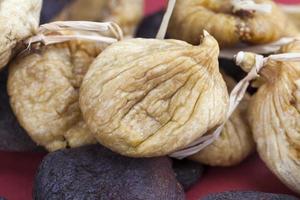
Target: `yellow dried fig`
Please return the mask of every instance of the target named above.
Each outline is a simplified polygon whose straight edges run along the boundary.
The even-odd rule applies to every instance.
[[[39,23],[40,12],[42,3],[42,0],[2,0],[0,3],[0,64],[0,69],[2,69],[9,61],[15,52],[15,48],[17,45],[17,43],[28,37],[29,37],[35,33],[38,27]]]
[[[131,35],[134,33],[137,26],[143,16],[143,0],[75,0],[61,12],[55,20],[61,20],[65,21],[67,20],[71,20],[102,21],[111,21],[117,23],[122,29],[125,35]]]
[[[224,80],[219,72],[218,61],[219,48],[215,39],[206,33],[200,46],[193,46],[185,42],[176,40],[140,39],[130,39],[115,43],[103,51],[99,57],[94,61],[84,79],[80,92],[80,105],[84,118],[90,129],[101,144],[121,154],[134,157],[147,157],[167,155],[188,145],[208,131],[221,124],[225,119],[228,106],[228,94]]]
[[[204,30],[206,30],[216,38],[221,47],[235,46],[239,43],[262,44],[276,41],[285,36],[293,36],[299,33],[298,29],[289,20],[283,11],[271,0],[255,0],[254,2],[261,4],[268,4],[272,6],[272,9],[270,13],[252,12],[248,10],[235,10],[232,3],[232,0],[178,0],[173,13],[168,32],[171,38],[184,40],[192,44],[198,44],[199,40],[197,36]]]
[[[16,116],[21,125],[28,133],[36,143],[45,147],[50,151],[54,151],[62,148],[79,146],[92,143],[96,141],[92,136],[84,121],[83,120],[78,101],[79,95],[79,90],[83,77],[87,71],[90,64],[101,51],[104,47],[99,43],[76,41],[71,41],[64,43],[40,47],[40,48],[31,52],[27,55],[19,56],[9,67],[8,90],[11,105]]]
[[[196,154],[190,157],[190,159],[207,165],[214,166],[232,166],[238,164],[242,161],[254,151],[255,147],[250,128],[247,118],[247,112],[249,97],[249,95],[246,95],[241,103],[226,123],[222,132],[218,139],[210,145]],[[236,84],[234,80],[223,72],[221,72],[227,85],[229,92],[233,89]]]
[[[275,174],[288,186],[296,192],[300,193],[300,106],[300,62],[282,62],[269,60],[261,71],[260,75],[264,82],[260,87],[255,95],[251,99],[249,107],[249,119],[257,146],[259,154],[262,159],[273,172]],[[300,41],[296,41],[283,47],[280,52],[285,53],[296,52],[300,53]]]

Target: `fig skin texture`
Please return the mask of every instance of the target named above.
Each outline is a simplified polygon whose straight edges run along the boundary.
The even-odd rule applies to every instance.
[[[94,200],[105,199],[124,200],[162,200],[166,199],[171,200],[185,200],[185,195],[183,189],[177,181],[172,170],[170,159],[166,157],[141,159],[134,159],[121,156],[110,151],[98,145],[94,145],[79,148],[62,150],[51,153],[45,157],[39,168],[35,181],[34,196],[34,200],[64,200],[68,199],[77,200],[85,199]]]
[[[210,130],[224,122],[228,106],[228,94],[225,83],[219,71],[218,60],[219,47],[216,41],[211,35],[205,35],[200,46],[193,46],[185,42],[176,40],[138,39],[130,39],[115,43],[103,51],[92,64],[84,79],[80,92],[80,106],[85,120],[92,132],[101,144],[123,155],[134,157],[148,157],[169,155],[175,151],[184,148]]]
[[[255,151],[255,145],[247,117],[247,110],[250,97],[247,93],[246,95],[236,110],[230,118],[226,123],[219,138],[210,145],[198,153],[190,157],[190,159],[210,166],[218,166],[227,167],[236,165],[240,163]],[[223,76],[228,88],[229,92],[233,90],[234,86],[237,84],[234,80],[223,72],[222,71]]]
[[[176,178],[183,187],[185,191],[187,191],[200,180],[203,174],[204,168],[204,166],[200,164],[199,163],[184,159],[185,160],[178,160],[174,159],[173,162],[173,169],[175,173]]]
[[[296,27],[279,7],[271,0],[254,0],[258,3],[264,3],[272,5],[272,9],[271,13],[262,13],[256,12],[249,15],[243,15],[248,12],[234,12],[231,2],[231,0],[221,0],[217,1],[213,0],[178,0],[175,7],[169,27],[168,34],[171,38],[183,40],[195,45],[199,44],[199,39],[198,35],[202,33],[203,30],[205,30],[215,37],[221,47],[233,47],[240,43],[259,44],[264,44],[279,40],[281,38],[287,36],[294,36],[299,34],[299,31]]]
[[[201,199],[202,200],[299,200],[298,198],[288,195],[280,194],[264,193],[260,192],[248,191],[229,191],[231,192],[227,192],[212,194],[208,196]]]
[[[261,71],[261,85],[258,89],[258,91],[251,99],[248,112],[249,120],[253,133],[259,155],[273,173],[284,183],[294,191],[300,193],[300,106],[300,62],[277,62],[269,60]],[[282,48],[279,53],[296,52],[300,53],[300,41],[295,41],[283,47]]]
[[[57,17],[54,18],[55,21],[78,21],[82,20],[87,21],[101,21],[99,22],[111,21],[117,23],[122,29],[125,35],[133,35],[139,23],[143,18],[144,0],[73,0],[59,13]]]
[[[100,44],[77,41],[73,41],[56,45],[44,46],[39,49],[31,51],[28,55],[18,57],[9,67],[8,91],[12,108],[20,124],[27,132],[36,143],[44,147],[49,151],[53,151],[68,147],[76,147],[96,142],[82,118],[81,112],[78,104],[79,94],[79,90],[83,77],[94,58],[101,52],[104,47]]]
[[[39,24],[39,20],[42,3],[42,0],[2,0],[0,3],[0,70],[7,64],[16,51],[15,47],[17,46],[17,43],[36,33]]]
[[[8,73],[6,68],[5,70],[1,71],[0,74],[0,103],[1,101],[0,110],[0,151],[30,151],[35,150],[38,148],[37,146],[20,126],[10,107],[9,100],[6,87],[7,77]]]

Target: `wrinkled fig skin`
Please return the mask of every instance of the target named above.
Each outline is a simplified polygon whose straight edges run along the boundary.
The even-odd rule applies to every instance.
[[[272,12],[267,14],[259,13],[253,13],[253,16],[245,15],[244,12],[233,13],[233,8],[231,5],[230,0],[178,0],[173,13],[168,32],[171,38],[184,40],[192,44],[199,44],[199,37],[204,29],[206,30],[216,38],[222,48],[223,47],[234,46],[241,42],[253,44],[261,44],[268,43],[279,40],[281,37],[288,36],[293,36],[300,33],[294,25],[274,2],[270,0],[256,0],[256,2],[272,4]]]
[[[0,151],[28,151],[35,150],[38,148],[35,144],[26,133],[19,125],[10,107],[9,103],[9,99],[7,93],[6,85],[7,79],[7,70],[3,70],[5,71],[0,72],[0,103],[1,101],[0,110]]]
[[[73,0],[69,5],[65,7],[55,19],[56,20],[64,21],[69,20],[76,21],[80,20],[91,21],[112,21],[118,24],[122,29],[125,35],[133,35],[135,31],[138,24],[143,17],[143,9],[144,7],[143,0]]]
[[[222,132],[220,136],[217,140],[207,147],[198,153],[189,158],[193,160],[207,165],[214,166],[221,166],[226,167],[236,165],[240,163],[252,153],[255,151],[255,147],[251,131],[247,117],[247,111],[249,99],[249,95],[245,95],[244,99],[230,118],[226,123]],[[227,75],[222,72],[225,81],[227,85],[229,91],[231,91],[237,83]]]
[[[10,68],[8,83],[8,89],[11,106],[21,125],[28,133],[35,142],[50,151],[54,151],[60,149],[68,147],[76,147],[96,142],[83,120],[78,103],[79,91],[83,77],[94,59],[101,51],[102,47],[89,43],[76,41],[67,43],[43,47],[39,50],[33,51],[28,55],[19,57],[9,66]]]
[[[175,160],[174,158],[173,163],[173,169],[175,173],[176,178],[183,187],[186,192],[188,190],[194,185],[201,179],[204,169],[203,165],[199,164],[199,163],[187,160]]]
[[[38,28],[39,22],[40,13],[42,2],[42,0],[2,0],[0,3],[0,70],[8,63],[10,59],[14,54],[17,43],[30,36],[34,34]]]
[[[257,93],[253,97],[250,102],[249,109],[249,119],[260,156],[270,169],[288,186],[295,191],[300,193],[300,107],[300,62],[279,62],[269,61],[261,72],[261,76],[265,81],[263,85],[259,88]],[[281,52],[300,52],[300,40],[289,44],[282,48]]]
[[[41,18],[40,20],[41,24],[43,24],[49,22],[55,17],[68,5],[75,0],[55,0],[57,1],[49,0],[43,0],[42,10],[41,14]]]
[[[143,159],[134,159],[121,156],[110,151],[98,145],[58,151],[46,156],[39,168],[36,178],[34,192],[34,200],[65,200],[69,199],[76,200],[86,199],[93,200],[104,200],[108,199],[121,200],[181,200],[185,199],[183,189],[177,181],[172,170],[170,161],[167,157]]]
[[[300,200],[297,198],[289,195],[279,194],[266,193],[258,192],[246,191],[244,192],[236,191],[232,191],[230,192],[226,192],[214,194],[212,194],[206,197],[201,199],[202,200]]]
[[[84,79],[80,92],[80,105],[84,118],[90,129],[101,144],[121,154],[134,157],[147,157],[167,155],[177,150],[184,148],[209,130],[217,126],[224,121],[228,106],[228,94],[225,83],[219,71],[217,58],[219,52],[218,43],[209,35],[204,38],[201,46],[193,46],[183,41],[171,40],[141,39],[131,39],[116,43],[107,48],[93,63]]]
[[[162,11],[156,12],[156,13],[146,17],[143,19],[138,28],[136,33],[136,37],[147,38],[155,38],[161,24],[165,11],[161,10]]]

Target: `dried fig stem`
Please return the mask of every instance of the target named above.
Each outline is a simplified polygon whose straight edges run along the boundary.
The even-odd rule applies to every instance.
[[[172,15],[176,2],[176,0],[169,0],[168,4],[167,9],[164,15],[163,20],[160,27],[156,37],[158,39],[164,39],[166,34],[170,19]]]
[[[277,41],[272,43],[262,45],[250,46],[244,46],[236,48],[229,48],[221,50],[219,57],[228,59],[232,59],[237,53],[243,51],[247,52],[251,52],[259,54],[268,54],[276,52],[281,48],[281,46],[288,44],[296,40],[299,40],[300,38],[296,37],[284,37]]]
[[[272,5],[268,4],[258,4],[256,3],[252,0],[232,0],[231,3],[233,6],[233,12],[244,11],[254,11],[264,13],[271,13],[272,11]]]
[[[78,21],[67,21],[63,22],[59,21],[42,25],[40,27],[37,34],[24,41],[24,43],[29,45],[40,42],[46,45],[64,42],[74,40],[87,40],[106,43],[110,44],[118,41],[123,39],[123,34],[121,28],[117,24],[110,22],[101,23],[96,22]],[[97,33],[97,35],[87,34],[78,34],[64,35],[59,32],[68,30],[82,31]],[[104,36],[101,34],[109,32],[116,38]]]
[[[285,61],[291,61],[295,62],[300,61],[300,53],[291,53],[277,54],[271,55],[265,58],[261,55],[250,53],[240,52],[235,56],[236,64],[239,65],[244,69],[249,72],[246,77],[239,82],[232,91],[230,95],[230,99],[229,107],[227,115],[227,120],[221,125],[212,133],[206,136],[200,138],[189,146],[189,147],[183,150],[178,151],[170,155],[170,156],[178,159],[182,159],[197,153],[206,147],[214,142],[220,135],[225,124],[237,107],[243,98],[250,83],[253,80],[259,76],[259,73],[264,66],[268,60],[280,61],[284,62]],[[249,63],[253,63],[250,67]]]

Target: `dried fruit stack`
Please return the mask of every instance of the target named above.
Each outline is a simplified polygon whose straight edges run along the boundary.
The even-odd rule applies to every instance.
[[[44,160],[37,174],[34,195],[36,199],[184,199],[183,188],[176,179],[187,189],[202,175],[203,167],[192,161],[175,162],[173,172],[168,155],[183,153],[188,159],[211,166],[227,166],[237,165],[257,149],[261,157],[272,171],[289,187],[300,193],[299,119],[300,105],[300,62],[277,62],[269,60],[262,63],[261,77],[254,84],[259,89],[253,96],[246,94],[236,110],[232,110],[233,95],[229,95],[232,90],[235,95],[237,82],[219,68],[227,67],[219,64],[220,48],[222,53],[226,48],[253,47],[258,44],[266,46],[285,37],[296,37],[300,32],[276,3],[269,0],[226,0],[222,1],[202,0],[177,0],[171,19],[168,34],[172,39],[157,39],[131,38],[142,18],[143,0],[79,0],[59,2],[64,5],[51,11],[54,20],[73,20],[112,21],[107,23],[84,22],[55,22],[38,27],[41,1],[27,1],[4,0],[1,4],[0,18],[5,28],[0,34],[3,39],[0,60],[1,69],[8,63],[9,76],[7,86],[11,107],[18,121],[34,142],[51,152]],[[10,126],[15,122],[10,109],[5,108],[0,119],[0,137],[8,135]],[[249,71],[258,61],[258,54],[247,53],[238,64]],[[300,53],[300,41],[294,41],[281,47],[280,53]],[[224,194],[219,198],[233,198],[272,197],[265,194],[248,193],[238,194]],[[13,150],[20,150],[36,148],[29,140],[29,145],[21,143],[22,147]],[[17,10],[22,10],[11,20],[7,20]],[[206,199],[219,199],[217,194]],[[58,2],[44,1],[50,6]],[[164,20],[161,30],[166,29]],[[170,10],[174,1],[170,0]]]

